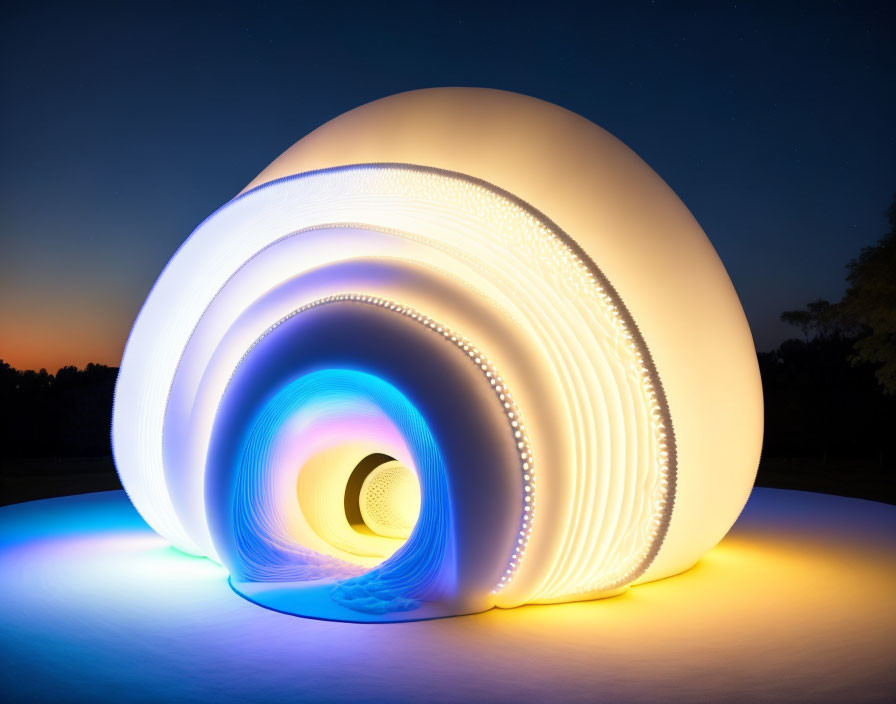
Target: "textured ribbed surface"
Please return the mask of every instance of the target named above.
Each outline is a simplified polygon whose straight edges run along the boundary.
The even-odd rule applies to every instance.
[[[399,312],[413,311],[423,324],[469,334],[459,345],[478,366],[508,412],[509,432],[517,434],[521,464],[517,480],[522,502],[517,543],[493,589],[509,604],[606,594],[633,581],[644,572],[662,542],[674,497],[675,457],[671,425],[659,381],[648,352],[623,303],[596,265],[552,222],[511,195],[471,177],[406,165],[362,165],[300,175],[269,183],[234,200],[200,226],[169,263],[142,310],[128,344],[117,391],[113,435],[117,464],[125,487],[148,523],[185,550],[217,557],[204,518],[203,472],[215,411],[232,371],[258,338],[295,309],[342,297],[352,277],[339,266],[369,260],[389,264],[392,274],[352,295]],[[357,570],[290,543],[275,508],[285,487],[270,481],[274,450],[268,444],[296,407],[283,399],[253,432],[252,461],[241,475],[236,498],[243,575],[251,579],[309,579]],[[426,585],[426,560],[420,559],[402,575],[383,566],[359,579],[408,596],[407,584]],[[402,288],[401,282],[422,271],[436,285],[457,288],[457,301],[428,294],[429,285]],[[432,512],[454,512],[453,520],[464,522],[464,506],[429,505],[424,480],[421,520],[451,521]],[[392,559],[417,548],[419,529]],[[533,455],[547,471],[535,485]],[[412,431],[388,415],[403,436]],[[490,316],[507,325],[499,335]]]

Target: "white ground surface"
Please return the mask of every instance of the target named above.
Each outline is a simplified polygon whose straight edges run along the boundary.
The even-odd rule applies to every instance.
[[[325,622],[292,617],[257,607],[230,591],[223,568],[172,550],[141,521],[121,491],[18,504],[0,509],[0,695],[4,701],[330,701],[334,702],[457,701],[600,701],[623,702],[892,701],[896,682],[896,506],[799,492],[757,489],[733,532],[692,570],[662,582],[637,587],[622,596],[601,601],[553,606],[534,606],[437,621],[372,625]]]

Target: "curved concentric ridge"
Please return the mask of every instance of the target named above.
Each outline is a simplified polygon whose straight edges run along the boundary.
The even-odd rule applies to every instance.
[[[219,561],[228,568],[234,589],[253,601],[280,611],[347,620],[405,620],[479,611],[491,607],[609,596],[635,582],[672,573],[700,542],[682,538],[694,521],[692,470],[678,503],[681,469],[677,428],[690,440],[703,414],[672,405],[665,388],[691,366],[685,349],[671,363],[653,315],[638,315],[627,303],[642,305],[643,290],[601,267],[601,249],[588,246],[541,211],[505,184],[427,162],[375,160],[309,169],[259,182],[204,221],[169,262],[146,301],[128,341],[116,391],[112,433],[116,464],[128,494],[148,523],[180,549]],[[364,511],[350,509],[381,464],[397,474],[364,494]],[[668,314],[676,316],[674,281],[668,285]],[[655,341],[665,356],[658,363],[648,346]],[[393,517],[417,516],[412,530]],[[612,270],[620,256],[606,248]]]

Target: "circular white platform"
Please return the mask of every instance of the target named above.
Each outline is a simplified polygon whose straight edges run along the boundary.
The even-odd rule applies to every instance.
[[[578,701],[886,701],[896,689],[896,506],[800,492],[756,489],[734,530],[693,569],[677,577],[633,588],[623,596],[594,602],[527,607],[435,621],[370,625],[307,620],[262,609],[231,592],[223,568],[174,550],[147,528],[120,491],[17,504],[0,509],[0,698],[5,700],[268,701]]]

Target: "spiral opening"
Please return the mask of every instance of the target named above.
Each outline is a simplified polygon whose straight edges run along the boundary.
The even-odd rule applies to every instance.
[[[207,509],[216,546],[237,590],[252,599],[294,613],[306,613],[322,597],[307,591],[324,590],[331,614],[334,604],[365,617],[425,609],[468,609],[460,583],[476,585],[477,596],[501,579],[507,553],[521,554],[525,543],[506,519],[514,514],[525,524],[532,522],[530,499],[523,491],[524,456],[524,429],[509,394],[487,359],[461,336],[410,309],[397,310],[390,301],[343,294],[313,303],[277,322],[254,343],[238,365],[219,405],[207,469]],[[351,525],[346,507],[346,489],[363,475],[356,500],[366,531]],[[406,357],[386,347],[358,350],[356,337],[397,340]],[[459,495],[476,497],[465,524],[457,523],[453,506]],[[293,481],[295,500],[283,502],[283,483]],[[320,359],[341,359],[345,367],[320,369]],[[469,563],[458,564],[457,555],[466,554]],[[430,362],[443,372],[431,374]]]
[[[298,472],[296,488],[300,517],[295,519],[300,525],[289,532],[289,538],[300,544],[309,543],[309,532],[300,527],[306,525],[323,544],[318,544],[318,550],[350,563],[370,567],[395,553],[409,537],[418,517],[420,505],[420,487],[415,470],[383,453],[369,453],[370,444],[360,437],[354,441],[323,448],[303,463]],[[401,471],[388,473],[399,477],[397,482],[384,482],[381,467],[394,467]],[[300,436],[289,441],[298,444],[305,442]],[[371,521],[369,516],[380,517],[378,524]],[[370,478],[380,476],[379,481],[369,482]],[[367,506],[367,521],[362,506]]]
[[[346,484],[344,496],[344,508],[347,520],[354,529],[364,533],[368,530],[360,508],[360,495],[362,486],[368,475],[381,465],[395,460],[395,458],[380,452],[375,452],[363,458],[354,468]]]
[[[383,453],[372,453],[361,460],[355,467],[346,484],[344,495],[344,508],[347,520],[352,529],[362,534],[406,540],[416,523],[420,508],[420,486],[415,473],[393,457]]]

